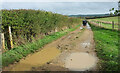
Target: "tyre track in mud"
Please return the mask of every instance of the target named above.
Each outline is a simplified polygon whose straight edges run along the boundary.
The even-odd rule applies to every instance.
[[[20,61],[20,62],[13,66],[7,68],[4,70],[19,71],[84,71],[89,70],[91,71],[96,70],[97,63],[98,61],[95,51],[95,46],[93,38],[93,33],[91,29],[90,29],[88,25],[87,27],[83,27],[86,28],[82,30],[80,29],[79,28],[72,32],[71,32],[68,34],[57,40],[52,42],[53,43],[48,44],[40,51],[31,55],[30,55],[23,60]]]

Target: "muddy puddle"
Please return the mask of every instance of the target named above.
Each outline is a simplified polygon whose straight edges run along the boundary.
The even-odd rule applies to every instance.
[[[97,61],[97,58],[87,53],[73,53],[66,59],[65,63],[65,67],[72,71],[83,71],[88,70],[95,66]]]
[[[25,60],[21,60],[18,64],[14,65],[16,66],[12,68],[11,71],[30,71],[31,69],[31,68],[39,66],[41,66],[46,63],[50,61],[56,57],[60,54],[60,50],[56,49],[58,48],[53,47],[49,47],[48,49],[48,47],[44,49],[39,52],[36,53],[32,55],[27,57]]]

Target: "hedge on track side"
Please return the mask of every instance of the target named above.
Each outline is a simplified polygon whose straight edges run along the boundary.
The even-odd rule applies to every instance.
[[[60,29],[64,27],[69,27],[69,28],[76,24],[80,23],[80,19],[78,18],[70,18],[70,17],[55,13],[44,11],[39,10],[35,10],[27,9],[29,10],[23,9],[19,9],[21,10],[2,10],[2,27],[3,33],[6,33],[6,28],[9,26],[11,26],[12,33],[14,46],[15,45],[19,45],[24,44],[27,42],[31,42],[32,39],[40,36],[58,28],[58,30],[62,30]],[[5,34],[5,37],[9,35]]]
[[[49,43],[52,42],[52,41],[57,39],[65,35],[70,32],[75,30],[78,26],[81,26],[79,25],[74,28],[68,29],[63,31],[57,32],[53,34],[46,36],[42,39],[40,39],[34,42],[25,44],[26,45],[22,45],[17,47],[5,52],[5,53],[2,54],[2,63],[3,67],[10,65],[8,64],[13,64],[15,62],[21,61],[19,60],[22,59],[22,58],[27,56],[28,54],[36,52],[37,50],[41,50],[40,47],[41,49],[44,45]]]

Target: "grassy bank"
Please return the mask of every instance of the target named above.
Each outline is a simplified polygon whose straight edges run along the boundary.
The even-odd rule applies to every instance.
[[[91,24],[90,24],[94,33],[94,39],[96,44],[96,48],[97,54],[100,60],[100,70],[110,71],[114,71],[118,70],[118,31],[111,31],[113,30],[98,27]]]
[[[75,28],[67,29],[63,31],[57,32],[53,34],[46,36],[42,39],[40,39],[32,43],[27,43],[26,45],[22,45],[12,49],[2,54],[2,61],[3,67],[10,65],[8,64],[13,64],[15,62],[21,61],[19,60],[22,59],[22,58],[27,56],[28,54],[36,52],[38,50],[42,50],[39,48],[41,48],[45,45],[63,36],[70,32],[75,30],[78,26],[79,26],[81,25],[77,25]]]

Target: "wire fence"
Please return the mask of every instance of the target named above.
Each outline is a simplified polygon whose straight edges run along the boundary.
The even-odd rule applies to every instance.
[[[105,28],[114,30],[118,30],[119,26],[118,28],[119,24],[114,22],[113,20],[112,22],[106,21],[94,20],[89,20],[90,23],[96,26],[102,27]]]

